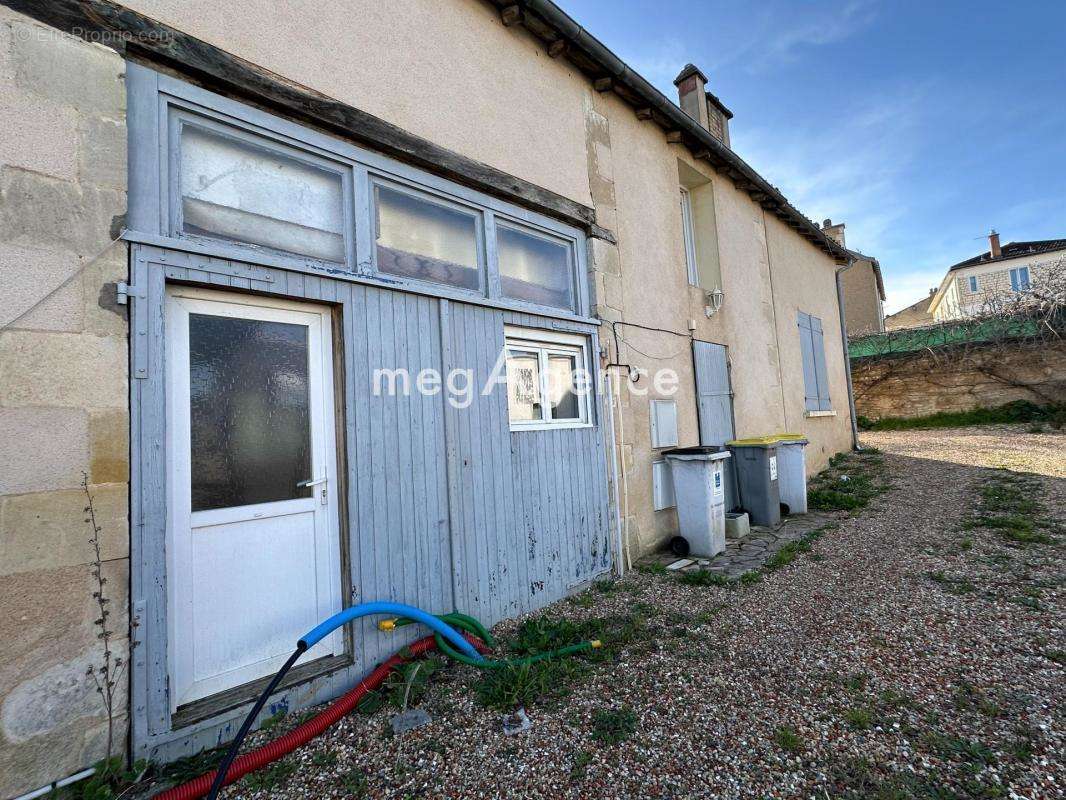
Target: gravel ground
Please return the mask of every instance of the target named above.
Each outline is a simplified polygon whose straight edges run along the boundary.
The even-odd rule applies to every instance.
[[[648,622],[642,634],[572,687],[568,696],[529,707],[532,729],[513,738],[502,735],[499,714],[476,704],[474,670],[454,667],[439,672],[422,703],[434,722],[400,737],[389,736],[389,710],[351,716],[283,762],[270,781],[232,786],[229,798],[452,797],[980,798],[991,797],[1053,798],[1066,796],[1066,693],[1061,526],[1052,544],[1011,547],[993,530],[960,530],[998,466],[1037,474],[1048,516],[1066,519],[1066,435],[1028,433],[1015,427],[868,434],[863,440],[885,451],[883,468],[895,488],[824,535],[809,553],[752,585],[686,587],[673,576],[637,573],[549,608],[546,614],[577,620],[638,613]],[[594,714],[605,709],[634,712],[636,724],[628,740],[608,745],[594,738]],[[284,722],[269,732],[270,739],[292,726]],[[516,630],[513,622],[499,626],[502,637]]]

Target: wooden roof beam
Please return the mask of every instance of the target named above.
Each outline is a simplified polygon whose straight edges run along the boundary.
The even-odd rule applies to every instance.
[[[521,9],[516,3],[505,7],[500,10],[500,15],[503,25],[509,27],[520,23],[522,19],[522,14]]]
[[[557,39],[548,44],[547,51],[548,55],[552,58],[557,58],[566,54],[567,44],[564,39]]]
[[[594,80],[593,84],[595,91],[602,93],[607,92],[612,90],[614,86],[614,80],[610,77],[602,77]]]

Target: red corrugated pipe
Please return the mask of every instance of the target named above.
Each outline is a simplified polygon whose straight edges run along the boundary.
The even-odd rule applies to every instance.
[[[223,785],[227,785],[256,770],[286,755],[323,732],[353,710],[369,692],[379,687],[394,668],[403,663],[436,648],[435,638],[431,635],[417,641],[402,650],[406,655],[395,654],[381,664],[366,678],[321,713],[285,735],[235,759],[228,771]],[[170,789],[157,796],[156,800],[198,800],[210,791],[216,772],[212,771],[186,783]],[[473,645],[483,652],[488,650],[481,640],[472,636],[465,636]]]

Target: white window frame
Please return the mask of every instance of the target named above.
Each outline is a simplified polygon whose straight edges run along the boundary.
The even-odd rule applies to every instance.
[[[971,293],[977,293],[979,285],[977,276],[970,275],[968,278],[969,289]]]
[[[508,418],[511,431],[556,430],[593,427],[591,398],[595,391],[595,378],[589,367],[589,341],[588,336],[506,326],[505,331],[505,354],[504,368],[506,377],[506,360],[512,352],[523,354],[537,354],[540,379],[541,405],[542,418],[538,420],[510,420],[510,408],[508,395]],[[589,383],[585,392],[577,395],[580,418],[556,420],[551,418],[548,381],[548,358],[551,354],[575,357],[576,368],[586,370]]]
[[[1028,265],[1010,269],[1009,274],[1012,290],[1018,292],[1023,291],[1031,287],[1029,268]]]
[[[679,187],[684,246],[688,281],[691,286],[699,286],[699,273],[696,255],[691,198],[689,190],[683,186]]]

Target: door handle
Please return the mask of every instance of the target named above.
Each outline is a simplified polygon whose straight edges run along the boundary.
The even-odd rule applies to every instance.
[[[328,479],[325,475],[321,477],[309,479],[298,482],[297,486],[301,488],[315,486],[321,484],[323,485],[320,494],[320,501],[323,506],[327,505],[327,491],[325,485]]]

